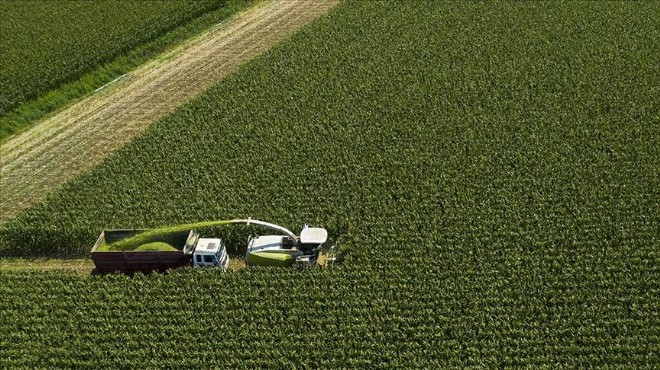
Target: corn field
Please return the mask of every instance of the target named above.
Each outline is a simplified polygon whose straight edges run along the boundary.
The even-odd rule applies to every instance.
[[[660,213],[659,96],[660,8],[657,3],[500,3],[388,2],[346,1],[316,23],[290,38],[164,119],[102,163],[0,229],[0,252],[5,255],[86,255],[102,228],[146,228],[209,220],[254,217],[298,230],[303,221],[342,236],[343,263],[326,270],[250,269],[229,273],[186,269],[167,274],[83,277],[65,273],[0,273],[0,367],[104,367],[382,367],[386,368],[505,367],[658,367],[660,336]]]
[[[36,98],[58,87],[64,83],[78,79],[86,73],[171,30],[204,13],[222,6],[227,1],[188,1],[184,0],[170,1],[64,1],[31,1],[0,1],[0,17],[4,20],[0,24],[0,99],[0,117],[21,104]]]

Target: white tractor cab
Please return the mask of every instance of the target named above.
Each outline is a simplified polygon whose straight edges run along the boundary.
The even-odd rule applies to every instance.
[[[327,231],[323,228],[309,227],[305,223],[299,237],[296,236],[288,230],[283,228],[279,229],[287,235],[276,235],[254,236],[249,239],[246,254],[246,262],[248,266],[279,266],[286,267],[290,266],[305,267],[312,267],[316,264],[320,252],[329,237]]]
[[[229,264],[229,259],[224,242],[219,238],[200,238],[198,233],[194,233],[187,242],[184,250],[187,255],[192,255],[192,265],[195,267],[219,267],[227,269]]]

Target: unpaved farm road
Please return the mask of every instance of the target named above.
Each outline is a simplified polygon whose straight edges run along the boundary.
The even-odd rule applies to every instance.
[[[75,272],[84,276],[88,276],[92,274],[95,266],[92,260],[88,258],[52,258],[44,257],[32,258],[6,257],[0,259],[0,273],[5,272],[10,272],[37,271],[41,272],[46,271],[64,271]],[[240,257],[231,256],[228,271],[235,271],[243,269],[247,267],[244,259]]]
[[[72,177],[93,166],[142,131],[151,123],[197,95],[253,58],[325,13],[340,0],[272,0],[255,6],[234,16],[231,20],[208,31],[166,55],[144,65],[108,87],[39,122],[28,130],[8,140],[0,146],[0,224],[12,219],[23,209],[45,198],[48,193],[59,187]]]

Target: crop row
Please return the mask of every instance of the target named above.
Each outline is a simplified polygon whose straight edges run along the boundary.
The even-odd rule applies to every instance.
[[[651,56],[660,54],[657,3],[474,3],[349,1],[152,127],[100,165],[0,229],[0,251],[4,254],[87,254],[101,228],[151,227],[221,219],[250,217],[275,222],[298,232],[301,222],[325,226],[344,240],[345,261],[332,271],[246,270],[228,274],[190,270],[168,275],[89,277],[59,274],[1,274],[2,311],[7,313],[0,335],[6,366],[120,364],[155,366],[283,367],[292,365],[364,367],[531,366],[658,366],[659,258],[660,137],[657,133],[658,101],[650,92],[660,86],[660,75]],[[39,347],[26,346],[28,338]]]
[[[0,117],[22,103],[38,97],[64,83],[77,79],[87,72],[173,29],[198,16],[223,5],[223,1],[151,1],[147,2],[123,1],[3,1],[0,5],[0,16],[3,20],[0,24],[0,110]]]
[[[68,366],[198,366],[202,364],[224,367],[281,366],[383,366],[394,367],[455,365],[490,366],[548,365],[558,362],[568,366],[649,365],[659,361],[654,345],[658,339],[658,303],[651,303],[660,291],[657,281],[636,299],[628,301],[611,288],[587,292],[582,290],[568,299],[553,302],[551,298],[579,288],[580,282],[533,292],[509,287],[491,288],[489,278],[468,286],[458,278],[439,279],[435,274],[421,272],[410,278],[404,276],[379,276],[372,271],[340,270],[303,273],[285,270],[255,270],[231,274],[186,270],[167,275],[94,277],[86,278],[71,274],[0,274],[3,319],[0,328],[1,367]],[[456,289],[438,292],[438,285],[452,285]]]

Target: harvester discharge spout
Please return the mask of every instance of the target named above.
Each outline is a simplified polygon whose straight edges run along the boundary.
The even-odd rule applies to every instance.
[[[293,232],[286,228],[282,226],[271,223],[266,222],[249,218],[247,219],[239,219],[231,220],[230,223],[243,223],[249,226],[252,224],[265,227],[274,230],[281,232],[291,238],[295,240],[297,236]]]

